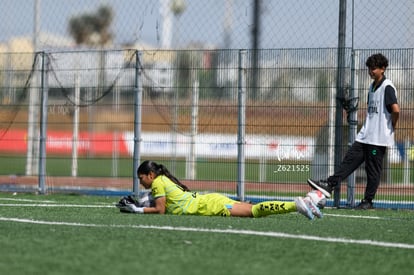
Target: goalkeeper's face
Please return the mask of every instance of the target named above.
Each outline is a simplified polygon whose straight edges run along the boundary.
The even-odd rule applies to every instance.
[[[138,177],[140,181],[140,184],[146,188],[147,189],[151,188],[152,183],[154,179],[154,178],[151,172],[150,173],[146,175],[147,174],[139,174]]]

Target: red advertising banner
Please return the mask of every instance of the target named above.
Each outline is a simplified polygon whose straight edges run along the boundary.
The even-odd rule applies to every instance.
[[[109,155],[116,151],[121,155],[128,155],[128,152],[126,142],[123,137],[122,133],[93,133],[83,132],[79,134],[77,145],[79,155],[80,154],[84,154]],[[71,154],[73,146],[75,143],[71,132],[66,132],[48,131],[46,145],[46,153],[55,154]],[[27,131],[23,130],[9,130],[0,140],[0,152],[19,153],[27,153]]]

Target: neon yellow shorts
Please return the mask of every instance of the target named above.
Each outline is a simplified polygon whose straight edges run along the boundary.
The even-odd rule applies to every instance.
[[[218,193],[211,193],[209,194],[200,195],[200,199],[198,207],[198,215],[207,216],[230,216],[230,210],[237,201],[236,201]]]

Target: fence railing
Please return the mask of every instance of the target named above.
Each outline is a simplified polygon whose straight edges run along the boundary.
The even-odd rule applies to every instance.
[[[344,67],[337,66],[337,49],[285,49],[259,50],[257,68],[253,68],[252,52],[235,50],[141,51],[132,50],[19,53],[0,54],[0,107],[0,186],[6,190],[36,190],[42,193],[80,190],[99,192],[138,192],[139,188],[135,170],[141,159],[152,159],[163,163],[175,174],[195,190],[228,192],[242,200],[259,200],[267,196],[288,197],[307,192],[306,178],[326,178],[334,169],[334,148],[339,145],[344,152],[364,117],[368,86],[371,81],[365,67],[365,59],[374,51],[347,49]],[[377,198],[379,202],[399,208],[414,208],[412,163],[414,159],[413,134],[413,49],[382,50],[391,62],[385,74],[396,84],[401,111],[395,146],[389,149],[381,185]],[[364,171],[360,168],[355,174],[355,178],[343,185],[341,204],[350,205],[363,194],[365,183]],[[337,98],[337,70],[343,70],[345,79],[344,98]],[[336,125],[335,118],[338,104],[345,107],[342,124]],[[342,144],[335,144],[335,131],[339,127],[343,128]]]

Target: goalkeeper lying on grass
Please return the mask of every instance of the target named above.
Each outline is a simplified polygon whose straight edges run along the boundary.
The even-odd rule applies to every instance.
[[[247,217],[261,217],[276,214],[282,214],[297,211],[312,220],[315,216],[322,219],[322,213],[309,197],[304,198],[300,197],[295,198],[294,202],[270,201],[261,202],[257,204],[253,205],[249,203],[236,201],[218,193],[200,194],[191,191],[174,176],[170,173],[164,165],[147,160],[140,165],[137,172],[140,183],[147,189],[151,189],[153,197],[156,205],[148,207],[141,207],[131,196],[122,198],[116,206],[123,212],[135,213],[156,214],[195,215],[208,216],[224,216]]]

